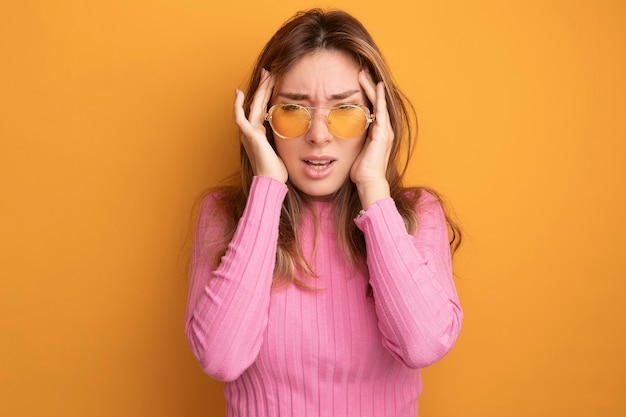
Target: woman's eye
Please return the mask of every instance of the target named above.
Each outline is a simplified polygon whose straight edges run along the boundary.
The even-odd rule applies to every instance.
[[[294,104],[284,104],[286,105],[282,105],[281,108],[284,111],[297,111],[302,109],[302,106]]]

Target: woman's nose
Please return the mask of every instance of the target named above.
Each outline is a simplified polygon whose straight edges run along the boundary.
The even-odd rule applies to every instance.
[[[311,125],[307,134],[307,141],[314,143],[323,143],[327,142],[332,139],[332,135],[329,129],[326,115],[322,113],[317,113],[311,116]]]

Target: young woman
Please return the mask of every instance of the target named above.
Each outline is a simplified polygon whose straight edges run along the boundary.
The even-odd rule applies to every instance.
[[[414,124],[410,105],[397,88],[374,41],[359,21],[344,12],[315,10],[298,13],[280,28],[260,54],[246,94],[235,92],[235,120],[241,132],[241,176],[238,185],[212,190],[200,204],[191,263],[191,283],[185,328],[191,348],[203,369],[212,377],[225,381],[228,416],[416,416],[421,384],[419,369],[438,361],[452,348],[461,328],[462,314],[452,277],[451,253],[461,238],[455,225],[448,220],[436,195],[427,190],[403,187],[402,179],[408,158],[402,158],[402,149],[410,155]]]

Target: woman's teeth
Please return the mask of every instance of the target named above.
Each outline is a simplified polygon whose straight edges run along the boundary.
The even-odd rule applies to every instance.
[[[314,169],[321,170],[327,167],[332,161],[330,160],[320,160],[314,161],[306,160],[305,162],[310,166],[314,168]]]

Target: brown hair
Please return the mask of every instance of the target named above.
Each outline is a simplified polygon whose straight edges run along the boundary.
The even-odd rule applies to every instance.
[[[417,121],[413,107],[396,85],[378,47],[366,29],[357,19],[345,12],[336,10],[311,9],[297,13],[280,27],[260,53],[250,77],[243,109],[248,112],[259,84],[262,68],[269,70],[279,83],[282,76],[303,56],[321,50],[341,51],[353,57],[360,66],[369,70],[375,82],[383,81],[386,87],[386,100],[391,123],[395,136],[386,175],[391,194],[410,234],[415,233],[418,223],[414,208],[423,188],[405,188],[402,181],[414,147],[416,137]],[[279,235],[274,276],[275,285],[290,283],[306,287],[296,279],[295,269],[298,264],[308,275],[314,275],[300,249],[298,232],[303,210],[308,202],[306,196],[301,193],[288,181],[289,191],[283,204],[279,228]],[[338,232],[338,241],[348,260],[354,265],[363,265],[366,255],[364,237],[352,220],[361,208],[355,185],[347,178],[344,184],[333,196],[334,217]],[[236,175],[238,184],[211,190],[221,192],[220,201],[226,221],[224,243],[231,240],[244,209],[253,178],[252,166],[242,145],[240,151],[241,172]],[[461,239],[460,229],[448,218],[451,232],[451,246],[454,253]],[[266,129],[268,141],[274,146],[274,138],[270,126]],[[213,261],[217,264],[226,249],[226,245]]]

